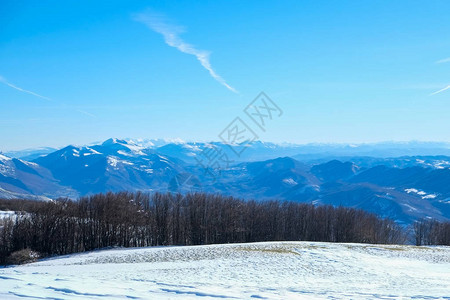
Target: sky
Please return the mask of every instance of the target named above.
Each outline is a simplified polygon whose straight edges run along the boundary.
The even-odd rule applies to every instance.
[[[59,147],[71,144],[81,145],[110,138],[179,138],[191,141],[219,140],[219,134],[238,116],[264,141],[300,143],[359,143],[385,141],[450,141],[450,37],[449,1],[219,1],[29,1],[1,0],[0,8],[0,151],[7,151],[44,146]],[[262,90],[283,111],[282,115],[272,119],[262,131],[243,111]]]

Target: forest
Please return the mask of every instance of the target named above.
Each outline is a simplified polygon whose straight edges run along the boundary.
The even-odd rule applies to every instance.
[[[422,220],[417,222],[410,228],[405,228],[388,219],[383,219],[373,214],[357,209],[281,201],[247,201],[219,195],[199,193],[181,194],[142,193],[121,192],[91,195],[76,200],[62,199],[46,202],[26,200],[0,200],[0,210],[17,212],[0,220],[0,264],[16,263],[12,258],[15,253],[26,250],[35,252],[40,257],[67,254],[111,247],[140,247],[170,245],[194,245],[272,241],[309,241],[366,243],[381,244],[404,244],[412,240],[416,245],[428,245],[435,244],[450,245],[450,223],[442,223],[432,220]]]

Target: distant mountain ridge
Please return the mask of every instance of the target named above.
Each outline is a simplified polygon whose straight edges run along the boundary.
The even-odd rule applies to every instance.
[[[0,197],[13,198],[31,198],[41,200],[60,197],[76,198],[80,196],[111,191],[184,192],[199,191],[229,195],[247,199],[284,199],[290,201],[349,206],[364,209],[406,224],[422,217],[431,217],[443,220],[450,220],[450,156],[427,156],[373,157],[364,155],[358,156],[353,147],[316,145],[302,146],[256,142],[248,146],[240,157],[227,144],[216,142],[212,143],[156,142],[149,140],[109,139],[101,143],[82,147],[70,146],[39,156],[31,161],[13,158],[0,154]],[[205,157],[205,150],[214,149],[231,160],[225,165],[221,165],[214,178],[197,162]],[[393,146],[386,144],[370,151],[380,153]],[[419,144],[405,145],[406,153],[418,148]],[[428,144],[428,151],[438,151],[435,144]],[[363,154],[370,152],[365,144],[361,149]]]
[[[325,160],[340,159],[350,157],[370,157],[379,159],[403,157],[408,156],[450,156],[450,143],[442,142],[420,142],[416,141],[406,142],[387,142],[355,144],[335,143],[312,143],[308,144],[278,143],[255,141],[239,156],[234,155],[233,159],[236,161],[254,161],[271,159],[279,157],[288,156],[302,161],[307,160]],[[180,139],[126,139],[120,141],[146,149],[152,149],[160,153],[186,160],[192,157],[193,153],[197,152],[208,144],[212,144],[224,149],[231,157],[229,146],[221,142],[186,142]],[[4,155],[25,160],[32,160],[58,150],[58,149],[47,147],[41,147],[34,149],[29,149],[18,151],[8,151],[3,153]],[[94,146],[102,143],[98,142],[93,144],[83,146],[86,147]],[[121,139],[108,139],[111,140],[119,140]]]

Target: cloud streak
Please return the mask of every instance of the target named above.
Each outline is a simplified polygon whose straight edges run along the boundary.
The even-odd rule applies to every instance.
[[[166,22],[163,16],[153,13],[142,13],[134,16],[134,20],[143,23],[152,30],[162,35],[166,44],[177,49],[182,52],[188,54],[195,56],[200,63],[209,73],[215,80],[224,86],[229,90],[235,93],[239,92],[227,83],[213,68],[210,62],[210,52],[208,51],[198,49],[181,39],[179,35],[184,31],[182,27],[169,24]]]
[[[12,88],[25,93],[38,97],[42,99],[44,99],[48,101],[54,101],[54,100],[48,97],[43,96],[34,92],[21,88],[9,82],[4,78],[0,76],[0,82]]]
[[[447,58],[436,61],[437,64],[448,63],[450,62],[450,57],[448,58]]]
[[[430,94],[430,96],[435,95],[450,89],[450,85],[447,86],[437,91]]]
[[[0,82],[6,85],[7,86],[24,93],[26,93],[42,99],[56,103],[57,101],[53,99],[36,93],[29,90],[24,89],[13,84],[7,81],[4,77],[0,76]],[[96,117],[95,115],[80,109],[76,109],[76,111],[80,113],[94,118]],[[59,102],[60,105],[67,108],[68,107],[65,103]]]
[[[78,112],[93,118],[96,118],[96,115],[93,114],[83,110],[79,109],[75,110],[78,111]]]

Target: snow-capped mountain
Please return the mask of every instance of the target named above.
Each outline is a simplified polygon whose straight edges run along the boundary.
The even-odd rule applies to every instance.
[[[317,163],[321,163],[330,161],[334,159],[343,160],[358,159],[358,165],[365,167],[373,166],[381,164],[387,164],[392,166],[401,167],[416,165],[424,165],[440,167],[450,167],[447,156],[450,156],[450,143],[414,142],[405,142],[405,143],[393,142],[349,145],[351,144],[289,144],[283,143],[279,144],[275,143],[256,141],[245,146],[245,150],[241,151],[240,147],[221,142],[213,142],[209,143],[199,142],[184,142],[179,139],[174,142],[162,143],[157,146],[148,147],[160,153],[181,159],[187,162],[195,162],[195,157],[201,153],[203,149],[209,145],[213,145],[231,161],[238,163],[239,162],[260,161],[282,157],[291,157],[301,161],[305,161]],[[134,142],[145,147],[145,145],[135,141]]]
[[[147,140],[108,139],[104,142],[87,146],[69,146],[37,158],[31,162],[0,155],[0,197],[17,198],[38,198],[75,197],[110,191],[143,191],[180,192],[199,191],[224,194],[247,199],[283,199],[291,201],[347,206],[364,209],[404,223],[423,217],[431,217],[439,219],[450,219],[450,156],[406,156],[391,158],[360,156],[342,156],[334,160],[332,152],[306,154],[306,146],[290,145],[279,145],[271,143],[256,142],[248,145],[241,155],[236,155],[230,145],[218,142],[211,143],[175,142]],[[212,158],[226,159],[226,163],[218,165]],[[319,150],[317,145],[309,149]],[[343,147],[350,150],[356,147]]]
[[[79,147],[69,146],[43,157],[36,159],[35,162],[46,168],[64,185],[76,189],[81,195],[97,193],[108,191],[137,190],[150,191],[167,189],[168,183],[173,176],[184,171],[184,162],[155,153],[131,142],[117,139],[110,139],[99,145],[88,147]]]

